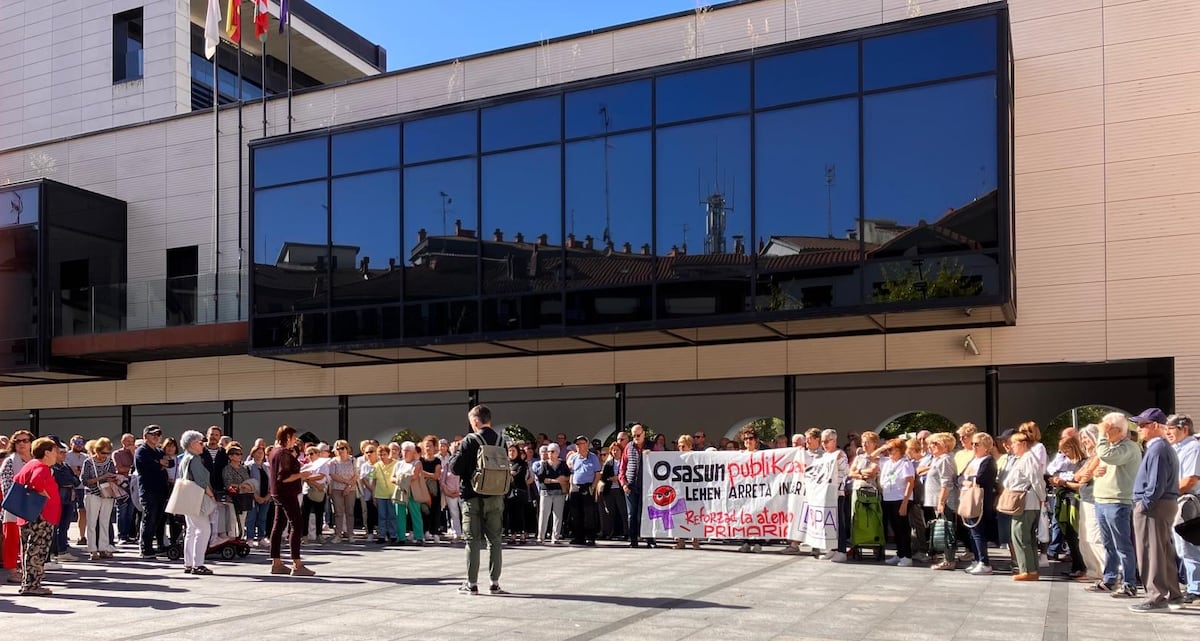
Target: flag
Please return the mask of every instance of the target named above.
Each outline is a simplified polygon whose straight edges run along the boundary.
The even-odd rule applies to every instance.
[[[212,59],[216,52],[220,39],[220,30],[221,12],[219,4],[219,0],[208,0],[208,4],[204,34],[205,46],[205,58]]]
[[[268,0],[255,0],[255,12],[254,16],[255,30],[255,34],[261,42],[266,43],[269,27],[269,23]]]
[[[279,28],[277,33],[283,34],[287,23],[289,19],[289,6],[288,0],[280,0]]]
[[[240,10],[241,0],[228,0],[226,32],[231,40],[236,43],[240,41],[240,31],[241,27]]]

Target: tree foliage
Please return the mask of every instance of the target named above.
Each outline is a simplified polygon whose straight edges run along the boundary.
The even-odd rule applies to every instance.
[[[1057,452],[1057,446],[1063,430],[1072,426],[1072,411],[1069,410],[1060,414],[1042,429],[1042,442],[1050,453]],[[1104,405],[1088,405],[1075,408],[1075,427],[1081,428],[1090,424],[1099,424],[1104,416],[1109,413],[1122,410]]]
[[[416,431],[409,428],[405,428],[393,435],[390,442],[400,442],[411,441],[418,444],[422,437]]]
[[[982,293],[983,286],[981,282],[966,275],[965,269],[957,259],[945,259],[940,261],[935,273],[928,277],[924,272],[923,265],[881,265],[881,271],[884,282],[877,289],[874,295],[875,302],[899,302],[976,296]]]
[[[533,443],[535,438],[531,432],[520,424],[510,424],[504,428],[504,434],[510,442],[520,442]]]
[[[944,416],[934,412],[922,411],[914,411],[896,418],[885,425],[880,431],[881,438],[886,439],[895,438],[904,434],[915,433],[925,430],[932,432],[953,432],[958,428],[952,421]]]

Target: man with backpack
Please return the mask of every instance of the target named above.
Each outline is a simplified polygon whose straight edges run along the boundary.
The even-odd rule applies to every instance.
[[[451,462],[451,471],[462,479],[463,523],[467,552],[467,580],[458,590],[459,594],[477,595],[481,539],[486,537],[489,549],[490,595],[508,594],[499,586],[502,564],[502,552],[501,543],[504,502],[512,479],[505,439],[491,427],[492,418],[490,409],[482,404],[469,410],[468,419],[473,433],[463,439],[461,448]]]

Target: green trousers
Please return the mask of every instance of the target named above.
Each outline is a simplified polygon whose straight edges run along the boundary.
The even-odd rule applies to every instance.
[[[1011,528],[1011,538],[1015,553],[1019,573],[1035,573],[1039,571],[1038,556],[1038,541],[1034,530],[1039,518],[1039,511],[1027,509],[1021,515],[1012,517]]]
[[[504,507],[504,496],[477,496],[463,501],[463,514],[462,519],[467,551],[467,579],[469,584],[476,585],[478,580],[481,547],[485,537],[489,550],[489,574],[492,584],[498,584],[501,575],[502,563],[502,526]]]

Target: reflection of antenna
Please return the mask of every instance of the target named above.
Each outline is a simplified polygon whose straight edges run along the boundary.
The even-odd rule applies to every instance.
[[[682,235],[683,233],[682,242],[682,246],[686,251],[687,245],[687,234],[689,229],[689,225],[685,222],[682,226]]]
[[[11,207],[11,211],[15,216],[15,223],[20,225],[20,217],[23,210],[23,201],[21,193],[17,191],[10,192],[12,196]]]
[[[609,154],[610,145],[608,139],[610,127],[610,117],[606,105],[602,102],[598,112],[601,117],[605,133],[604,142],[604,191],[605,213],[605,225],[603,233],[603,240],[605,244],[609,243],[611,239],[610,175]]]
[[[832,202],[832,191],[836,181],[836,164],[825,164],[825,171],[824,179],[827,189],[827,232],[830,239],[834,238],[833,229]]]
[[[452,204],[452,199],[445,191],[439,191],[439,194],[442,200],[442,234],[444,237],[447,233],[447,226],[446,222],[448,205]]]

